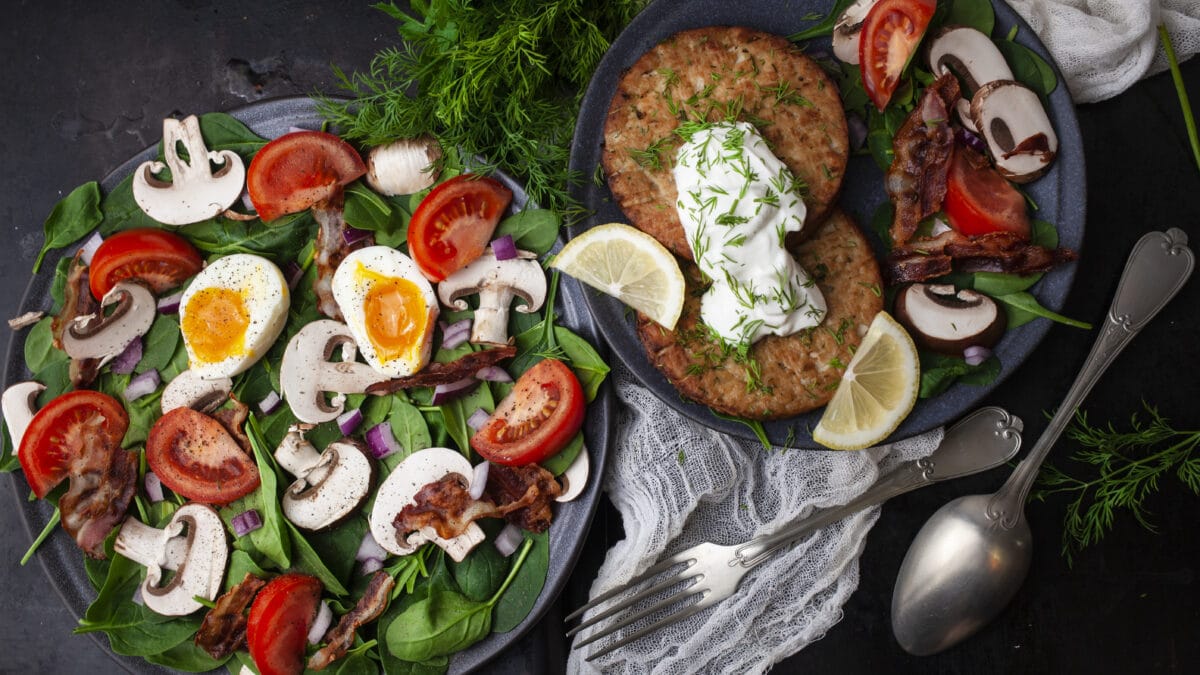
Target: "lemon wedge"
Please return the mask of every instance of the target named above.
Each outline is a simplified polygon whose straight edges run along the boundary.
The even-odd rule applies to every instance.
[[[888,436],[911,411],[918,396],[920,373],[918,353],[912,340],[900,324],[886,312],[879,312],[873,320],[863,341],[852,358],[834,395],[813,433],[813,440],[833,449],[856,450],[873,446]]]
[[[686,291],[684,278],[676,258],[653,237],[629,225],[611,223],[593,227],[568,242],[553,260],[551,266],[602,292],[617,298],[668,329],[674,329],[682,310]]]

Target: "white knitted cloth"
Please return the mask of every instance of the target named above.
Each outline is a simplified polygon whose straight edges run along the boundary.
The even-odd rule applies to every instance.
[[[730,545],[770,533],[818,508],[847,502],[904,459],[927,455],[941,439],[941,430],[889,447],[860,452],[765,451],[760,445],[713,432],[677,414],[640,385],[620,366],[613,373],[622,407],[604,486],[622,517],[626,538],[610,549],[591,590],[593,597],[646,569],[666,551],[675,551],[706,541]],[[582,657],[607,643],[607,639],[571,652],[569,672],[658,673],[760,673],[824,635],[841,617],[841,607],[858,586],[858,556],[879,511],[876,507],[821,530],[791,550],[780,552],[744,577],[738,592],[715,608],[647,636],[590,663]],[[1142,78],[1167,67],[1157,44],[1157,24],[1166,23],[1180,61],[1200,50],[1200,0],[1008,0],[1038,34],[1058,62],[1076,102],[1098,101],[1115,95]]]

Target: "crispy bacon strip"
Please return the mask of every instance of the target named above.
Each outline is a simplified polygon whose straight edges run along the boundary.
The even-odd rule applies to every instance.
[[[82,249],[76,253],[71,263],[64,288],[64,302],[60,313],[52,320],[51,329],[54,347],[62,350],[62,336],[76,317],[93,314],[99,310],[99,304],[91,295],[88,277],[88,267],[81,259]],[[72,359],[69,368],[70,380],[74,388],[83,388],[89,386],[98,375],[100,367],[100,359]]]
[[[315,242],[314,261],[317,267],[317,277],[314,283],[314,291],[318,298],[318,310],[329,318],[340,321],[344,320],[342,314],[332,293],[332,277],[337,267],[350,252],[362,247],[374,245],[374,235],[368,235],[351,245],[346,243],[345,233],[348,228],[343,216],[343,192],[338,190],[329,199],[314,206],[312,212],[319,225],[318,235]]]
[[[490,468],[485,494],[493,499],[506,512],[505,519],[523,529],[534,532],[543,532],[550,526],[553,515],[551,503],[561,492],[561,486],[551,473],[538,465],[510,466],[492,464]]]
[[[452,383],[473,375],[484,367],[492,366],[516,355],[517,349],[512,344],[469,353],[449,363],[432,362],[416,374],[385,381],[370,385],[367,389],[367,394],[386,395],[404,389],[416,387],[426,387]]]
[[[884,268],[890,284],[922,281],[949,273],[952,269],[965,272],[989,271],[1024,275],[1046,271],[1058,264],[1077,259],[1075,251],[1061,248],[1054,250],[1031,244],[1018,235],[1008,232],[997,232],[971,237],[952,231],[947,231],[936,237],[913,241],[907,246],[894,249]]]
[[[917,106],[897,131],[893,139],[894,159],[885,176],[885,188],[895,207],[891,233],[894,246],[903,246],[912,238],[921,220],[940,210],[945,196],[948,170],[954,143],[954,133],[950,126],[950,111],[959,97],[960,89],[956,78],[950,73],[945,73],[923,92]]]
[[[64,529],[72,536],[87,556],[97,559],[105,559],[104,542],[111,530],[123,520],[137,490],[137,454],[109,443],[98,434],[89,434],[92,438],[83,444],[84,450],[73,459],[68,467],[69,489],[60,499],[58,504]]]
[[[381,570],[374,573],[362,597],[354,608],[341,617],[336,625],[323,637],[327,645],[319,650],[308,660],[307,667],[313,670],[322,670],[338,659],[342,658],[353,645],[357,629],[377,619],[385,611],[395,582],[389,574]]]
[[[259,591],[267,582],[247,572],[242,581],[217,599],[214,607],[206,613],[194,639],[195,644],[215,659],[222,660],[244,646],[247,626],[247,618],[245,610]]]
[[[234,440],[248,456],[254,457],[253,451],[248,438],[244,431],[244,426],[249,414],[249,407],[241,402],[230,393],[229,400],[234,406],[230,408],[223,408],[211,414],[211,417],[221,424]]]

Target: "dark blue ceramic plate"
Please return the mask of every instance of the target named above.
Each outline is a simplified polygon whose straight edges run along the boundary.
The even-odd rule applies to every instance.
[[[710,25],[742,25],[787,36],[814,24],[813,16],[824,16],[832,3],[821,0],[658,0],[637,17],[617,39],[603,59],[586,92],[573,141],[570,167],[585,178],[572,192],[594,215],[569,230],[572,237],[596,224],[627,221],[607,187],[590,179],[598,174],[606,113],[621,74],[653,46],[675,32]],[[1084,230],[1085,186],[1083,147],[1072,101],[1057,70],[1060,84],[1050,97],[1048,112],[1060,139],[1059,155],[1050,172],[1025,189],[1039,206],[1037,218],[1056,224],[1062,246],[1081,251]],[[752,440],[756,438],[746,425],[715,416],[709,408],[683,400],[677,391],[648,360],[624,305],[607,296],[590,292],[583,295],[612,351],[642,382],[675,410],[717,430]],[[1050,321],[1041,319],[1008,331],[995,350],[1003,368],[996,381],[986,387],[955,385],[937,398],[921,401],[888,440],[908,438],[950,422],[969,410],[1022,363],[1050,329]],[[885,199],[881,172],[870,157],[862,156],[850,160],[839,205],[862,225]],[[818,410],[804,415],[763,424],[773,444],[819,449],[810,436],[822,413]],[[1053,269],[1031,291],[1044,306],[1060,311],[1075,273],[1074,263]],[[1015,26],[1018,30],[1016,40],[1054,63],[1031,29],[1004,3],[994,0],[996,19],[994,34],[1005,35]],[[829,49],[829,40],[812,41],[812,49]]]
[[[572,502],[556,505],[554,522],[551,528],[547,581],[531,612],[515,630],[493,635],[451,658],[450,672],[461,673],[478,669],[529,631],[556,599],[569,577],[581,549],[601,493],[600,486],[614,418],[612,388],[606,384],[590,407],[585,429],[592,466],[584,494]],[[69,608],[78,619],[97,596],[84,571],[83,555],[60,527],[39,549],[38,559]],[[290,127],[319,128],[322,121],[311,98],[286,98],[248,105],[230,112],[262,137],[271,138],[287,132]],[[603,345],[583,300],[584,290],[575,280],[563,278],[560,287],[559,320],[593,344]],[[30,540],[39,533],[54,511],[45,501],[27,501],[29,489],[20,473],[11,475],[13,501],[24,517]],[[51,302],[49,293],[55,266],[63,251],[48,254],[42,273],[32,278],[21,305],[21,312],[49,309]],[[14,333],[8,347],[3,386],[30,378],[22,354],[27,329]],[[106,194],[138,166],[156,154],[152,146],[111,172],[100,184]],[[141,659],[112,654],[121,665],[132,672],[159,673],[172,672]],[[514,191],[514,204],[526,203],[524,188],[507,176],[497,176]],[[111,654],[106,637],[92,632],[88,635]],[[64,635],[61,639],[86,639],[81,636]]]

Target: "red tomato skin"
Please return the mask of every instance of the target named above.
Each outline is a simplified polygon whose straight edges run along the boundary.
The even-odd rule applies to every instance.
[[[358,152],[345,141],[335,135],[317,131],[298,131],[281,136],[266,144],[254,157],[247,172],[247,189],[260,219],[266,223],[286,214],[302,211],[332,196],[342,187],[366,173],[366,166]]]
[[[419,204],[410,221],[407,237],[410,254],[423,274],[431,281],[438,282],[482,255],[512,198],[512,192],[496,179],[468,174],[463,174],[439,184]]]
[[[258,487],[261,479],[254,459],[247,455],[219,422],[204,414],[189,408],[177,408],[166,413],[156,421],[149,431],[146,443],[146,460],[150,468],[168,488],[187,499],[206,504],[223,505],[248,494]]]
[[[103,393],[87,390],[76,390],[59,396],[52,400],[33,417],[22,439],[18,453],[20,463],[27,481],[38,498],[43,498],[66,477],[71,459],[98,442],[110,443],[115,446],[120,444],[129,423],[127,413],[117,400]],[[88,429],[103,435],[100,439],[88,434]],[[98,415],[103,420],[99,426],[93,425]]]
[[[917,48],[928,26],[936,7],[935,0],[880,0],[870,10],[864,20],[859,43],[859,61],[864,88],[874,104],[881,111],[885,108],[895,90],[905,66]],[[903,53],[891,53],[893,49],[900,49]]]
[[[273,579],[259,591],[251,606],[246,629],[246,638],[250,654],[261,675],[297,675],[305,669],[304,657],[308,633],[314,621],[323,588],[322,583],[315,577],[297,573],[288,573]]]
[[[93,256],[89,271],[89,286],[94,297],[99,300],[120,281],[131,278],[142,279],[155,293],[160,294],[178,286],[201,270],[204,261],[197,249],[182,236],[157,228],[141,228],[116,233],[103,241]]]
[[[975,165],[970,160],[966,149],[956,148],[950,163],[943,209],[952,228],[965,236],[976,236],[997,232],[1011,232],[1026,240],[1030,239],[1031,227],[1024,198],[1018,190],[994,169],[987,164]]]
[[[471,446],[487,460],[499,464],[517,466],[540,462],[556,454],[572,440],[581,428],[585,417],[586,399],[579,380],[567,365],[556,359],[544,359],[520,377],[509,395],[497,405],[496,410],[470,440]]]

